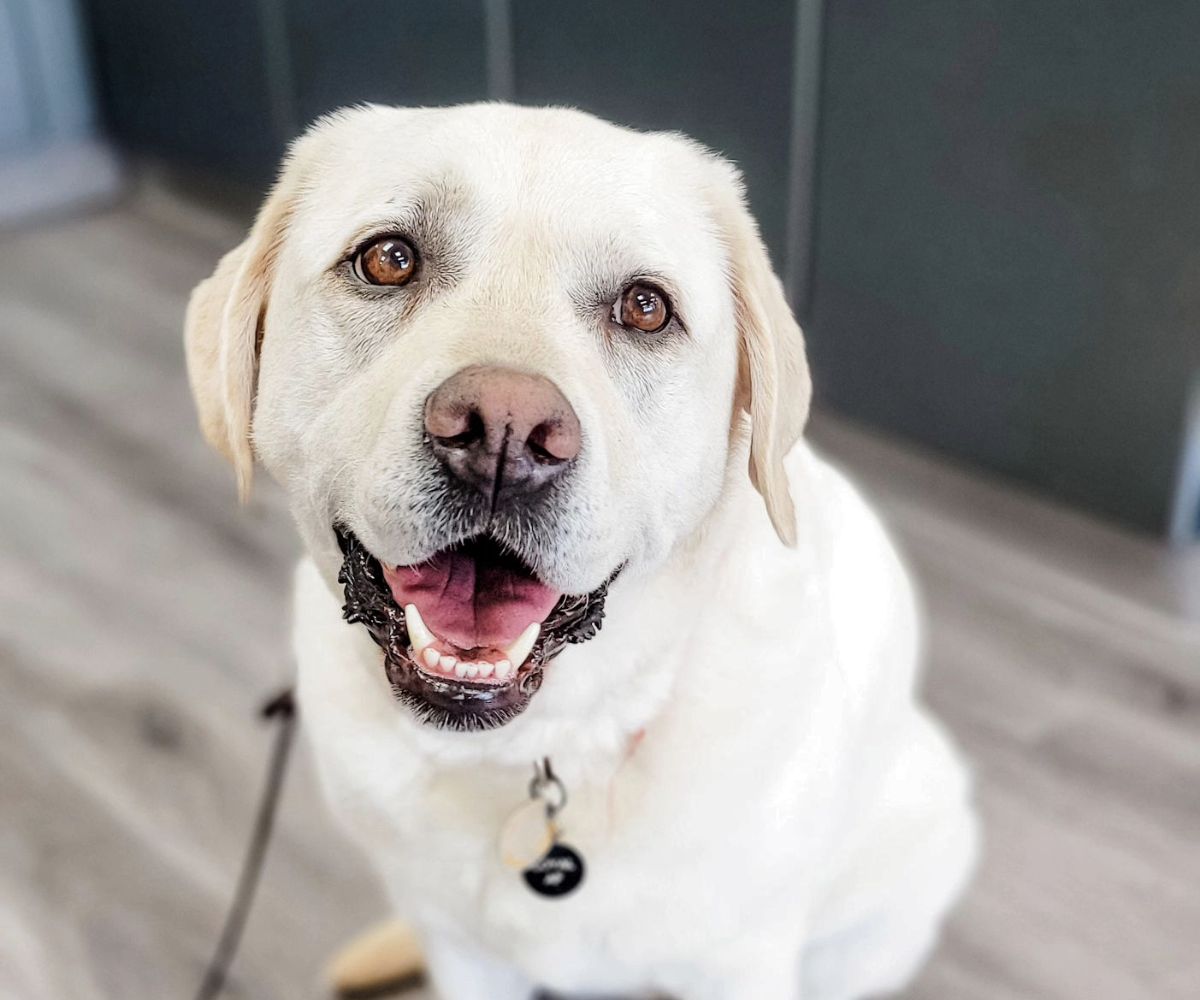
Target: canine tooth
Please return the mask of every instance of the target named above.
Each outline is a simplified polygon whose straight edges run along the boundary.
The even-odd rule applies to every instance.
[[[414,650],[419,654],[434,642],[434,637],[423,621],[418,609],[414,604],[409,604],[404,607],[405,621]]]
[[[512,664],[507,660],[503,660],[495,665],[495,676],[498,681],[506,681],[512,672]]]
[[[458,678],[465,678],[467,673],[468,664],[460,661],[455,667],[455,673]]]
[[[540,624],[535,622],[528,626],[515,641],[505,652],[513,667],[519,667],[523,664],[530,654],[537,640],[540,629]]]
[[[481,678],[487,678],[492,675],[496,668],[494,664],[489,661],[481,661],[479,664],[479,669],[478,676]]]
[[[439,662],[440,655],[437,650],[430,647],[426,647],[421,654],[425,663],[429,668],[433,668],[437,666]]]

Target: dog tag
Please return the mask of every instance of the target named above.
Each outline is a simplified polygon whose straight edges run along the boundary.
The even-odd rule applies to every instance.
[[[515,809],[501,827],[499,842],[500,860],[509,868],[519,871],[527,869],[546,856],[553,845],[556,831],[553,823],[548,815],[545,803],[537,799],[530,799]]]
[[[526,869],[523,874],[527,885],[535,892],[546,897],[559,897],[569,894],[583,881],[585,870],[583,859],[574,849],[563,843],[555,843],[546,855]]]

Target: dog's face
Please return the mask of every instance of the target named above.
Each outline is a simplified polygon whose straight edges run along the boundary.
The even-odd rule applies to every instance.
[[[565,644],[589,638],[599,624],[606,587],[621,574],[653,571],[711,512],[729,476],[730,447],[750,428],[750,471],[782,539],[790,541],[795,524],[780,461],[802,429],[809,393],[802,343],[728,164],[678,136],[634,134],[577,112],[484,105],[441,110],[361,109],[323,120],[296,144],[248,239],[195,291],[188,315],[189,368],[205,435],[234,461],[244,491],[255,457],[284,485],[306,542],[322,571],[345,585],[349,617],[365,624],[382,648],[393,690],[426,721],[459,729],[491,728],[518,715],[539,687],[546,664]]]

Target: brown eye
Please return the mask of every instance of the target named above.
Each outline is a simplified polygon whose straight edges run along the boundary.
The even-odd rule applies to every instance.
[[[415,273],[417,261],[416,253],[410,244],[397,236],[388,236],[377,240],[360,251],[354,258],[354,272],[359,279],[369,284],[385,286],[399,286],[408,283]]]
[[[671,319],[671,312],[665,294],[652,285],[645,283],[634,283],[626,288],[614,304],[612,319],[622,326],[648,333],[655,333],[663,329]]]

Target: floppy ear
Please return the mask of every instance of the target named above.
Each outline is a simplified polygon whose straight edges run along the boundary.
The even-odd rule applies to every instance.
[[[222,258],[213,275],[194,288],[186,313],[184,334],[188,374],[202,431],[207,441],[234,465],[240,499],[247,499],[252,481],[254,458],[250,435],[263,321],[273,281],[276,259],[292,210],[291,183],[282,175],[263,205],[246,240]]]
[[[749,412],[751,428],[750,478],[762,497],[777,535],[789,547],[796,542],[795,510],[782,460],[802,435],[809,411],[811,388],[803,335],[786,299],[782,285],[773,270],[757,226],[746,205],[743,186],[735,169],[722,161],[727,175],[717,189],[718,220],[729,252],[730,280],[735,302],[739,339],[739,368],[737,405]]]

